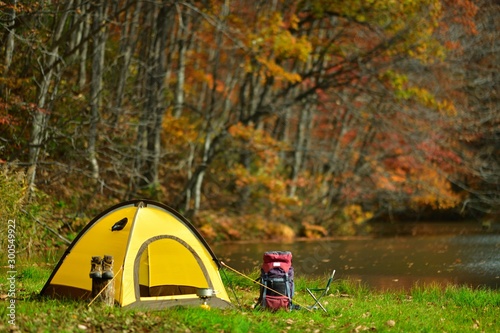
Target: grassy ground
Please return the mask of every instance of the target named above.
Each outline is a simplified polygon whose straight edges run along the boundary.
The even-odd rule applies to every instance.
[[[238,275],[225,271],[222,275],[235,307],[231,309],[172,308],[154,312],[132,311],[116,307],[108,308],[95,303],[89,307],[87,302],[64,301],[39,298],[38,293],[50,275],[50,268],[40,268],[36,266],[29,266],[19,270],[16,280],[15,327],[9,323],[9,284],[5,278],[0,279],[0,332],[331,332],[364,332],[500,332],[500,292],[486,289],[474,290],[463,287],[451,287],[444,289],[437,287],[416,287],[408,292],[374,292],[348,281],[333,281],[330,293],[322,302],[328,311],[315,310],[311,312],[303,309],[298,311],[272,313],[253,310],[252,306],[258,294],[258,286]],[[312,305],[312,299],[305,291],[305,287],[322,286],[326,280],[314,280],[299,278],[296,282],[296,301],[302,305]]]

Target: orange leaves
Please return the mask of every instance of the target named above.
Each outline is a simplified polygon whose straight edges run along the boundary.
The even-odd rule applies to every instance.
[[[4,112],[0,113],[0,125],[7,125],[14,124],[16,120],[15,119],[11,114],[1,114]],[[3,103],[0,103],[0,108],[1,108]]]
[[[376,182],[377,188],[391,192],[401,192],[401,201],[406,200],[405,198],[409,198],[409,205],[414,208],[425,206],[435,209],[446,209],[455,207],[460,201],[460,196],[451,189],[450,183],[444,174],[440,172],[440,168],[436,165],[431,163],[429,164],[418,163],[411,157],[401,156],[391,164],[386,164],[385,168],[377,167],[377,173],[372,177]]]
[[[268,76],[280,78],[287,82],[296,83],[301,81],[301,77],[299,74],[287,72],[284,68],[280,66],[273,61],[262,57],[258,57],[257,60],[260,63],[266,68],[266,76]]]
[[[428,206],[434,209],[446,209],[455,207],[460,201],[460,196],[452,191],[450,183],[443,175],[438,173],[438,167],[434,168],[427,168],[424,172],[416,174],[411,179],[417,190],[412,197],[411,204],[417,206]]]
[[[453,22],[458,24],[462,26],[471,34],[476,34],[478,33],[476,25],[474,19],[479,9],[475,2],[471,0],[443,0],[443,2],[446,6],[446,10],[449,12]],[[441,29],[447,29],[448,25],[442,22]]]
[[[242,236],[244,233],[241,227],[241,223],[238,223],[238,221],[226,215],[218,213],[209,210],[200,212],[197,217],[197,224],[200,224],[199,230],[203,236],[207,239],[212,241],[217,239],[218,240],[224,239],[225,240],[235,240],[242,239]]]
[[[295,236],[295,232],[291,227],[286,224],[278,222],[272,215],[254,214],[248,214],[242,213],[235,215],[207,210],[203,210],[196,216],[198,228],[204,237],[211,241],[218,240],[246,240],[265,239],[289,241],[293,240]]]

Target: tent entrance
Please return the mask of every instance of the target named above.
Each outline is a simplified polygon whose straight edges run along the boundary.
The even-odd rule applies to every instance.
[[[139,297],[146,297],[169,296],[176,295],[196,294],[197,288],[209,288],[206,270],[201,260],[193,249],[186,243],[178,238],[166,236],[161,236],[147,241],[141,248],[137,257],[135,270],[138,275],[136,281],[139,285]]]

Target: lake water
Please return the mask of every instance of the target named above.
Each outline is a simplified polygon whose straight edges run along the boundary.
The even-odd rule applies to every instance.
[[[253,278],[257,277],[262,260],[263,253],[267,251],[291,251],[293,255],[293,264],[296,276],[324,277],[326,283],[326,277],[336,270],[335,279],[351,279],[376,290],[399,289],[408,289],[417,285],[438,284],[444,286],[449,284],[500,289],[500,224],[496,224],[490,231],[484,233],[477,224],[407,224],[403,227],[396,225],[382,226],[373,230],[374,235],[361,238],[319,240],[311,241],[303,240],[290,243],[266,242],[242,242],[209,244],[217,257],[229,266],[243,273],[250,273]],[[40,264],[46,262],[51,266],[57,262],[66,248],[56,253],[49,253],[35,261]],[[9,269],[5,266],[0,266],[1,275]]]
[[[429,235],[414,231],[408,234],[392,236],[312,241],[298,241],[291,243],[231,243],[217,244],[212,247],[218,258],[231,267],[243,273],[253,272],[252,278],[261,265],[263,253],[267,251],[291,251],[293,255],[293,263],[296,275],[326,276],[336,269],[335,279],[352,279],[377,290],[398,289],[408,289],[416,285],[438,284],[443,286],[450,284],[477,287],[482,286],[498,290],[500,283],[500,233],[495,232],[485,233],[469,233]]]

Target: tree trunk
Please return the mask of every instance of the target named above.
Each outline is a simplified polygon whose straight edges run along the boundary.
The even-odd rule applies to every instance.
[[[5,64],[4,73],[7,73],[12,62],[13,55],[15,42],[15,30],[14,25],[15,27],[16,14],[17,0],[11,0],[6,2],[13,8],[11,10],[7,10],[8,20],[7,18],[8,31],[6,44],[5,49]]]
[[[207,164],[208,164],[212,141],[211,142],[210,134],[206,134],[203,155],[201,167],[201,171],[197,175],[195,187],[194,192],[194,205],[193,209],[194,213],[193,215],[197,214],[200,208],[201,204],[201,192],[203,181],[205,175]]]
[[[146,129],[146,143],[145,169],[143,174],[144,186],[158,185],[158,172],[161,153],[161,136],[162,124],[164,113],[167,107],[164,93],[165,87],[166,65],[166,42],[170,32],[168,28],[171,23],[170,16],[170,8],[165,1],[157,14],[154,27],[152,47],[148,56],[147,81],[147,86],[146,91],[147,97],[146,108],[145,112],[148,113]]]
[[[9,69],[11,65],[14,51],[15,43],[15,27],[16,13],[15,9],[17,5],[17,0],[10,0],[10,4],[12,7],[12,9],[8,11],[6,23],[8,27],[8,30],[5,47],[5,62],[3,72],[3,76],[6,78],[8,75]],[[8,91],[4,91],[6,88],[3,83],[0,83],[0,97],[4,97],[6,100],[9,94]]]
[[[195,155],[195,145],[192,143],[190,143],[189,150],[189,154],[187,162],[187,177],[188,179],[192,179],[193,175],[192,168]],[[191,208],[191,197],[192,191],[190,187],[187,187],[185,197],[185,202],[184,209],[187,213]]]
[[[82,0],[81,7],[81,13],[82,19],[77,30],[78,38],[81,38],[82,44],[80,48],[79,55],[79,61],[78,84],[79,89],[83,89],[86,83],[87,79],[87,70],[86,66],[87,60],[88,48],[89,42],[88,44],[87,38],[90,32],[90,25],[89,20],[85,19],[89,16],[89,4]]]
[[[292,170],[291,177],[290,176],[291,182],[288,195],[291,197],[295,196],[297,187],[296,182],[300,173],[302,169],[307,149],[307,145],[308,139],[312,125],[313,120],[312,113],[311,109],[314,108],[314,104],[307,101],[305,106],[301,108],[300,113],[300,117],[299,121],[297,125],[298,127],[295,140],[295,147]]]
[[[215,49],[210,51],[210,62],[212,65],[212,75],[213,81],[210,94],[210,99],[206,117],[205,116],[206,122],[205,126],[206,130],[204,148],[201,167],[201,171],[196,176],[196,184],[194,190],[194,215],[196,215],[200,208],[201,204],[201,190],[207,165],[210,159],[210,155],[212,150],[212,137],[214,136],[213,119],[216,106],[216,85],[218,74],[220,50],[222,46],[223,28],[224,30],[225,25],[224,21],[229,13],[229,9],[226,2],[222,7],[220,18],[217,24],[215,35]]]
[[[133,52],[136,48],[137,42],[137,32],[139,24],[139,19],[142,12],[142,1],[137,1],[132,13],[130,15],[130,9],[127,13],[126,19],[123,26],[122,33],[122,37],[120,45],[121,53],[120,51],[119,68],[119,76],[116,88],[116,100],[114,108],[121,109],[125,92],[125,88],[129,73],[129,68]]]
[[[88,156],[91,166],[92,177],[95,181],[99,179],[99,168],[96,151],[97,137],[97,126],[99,122],[100,116],[102,82],[104,62],[105,41],[106,37],[105,28],[101,26],[102,22],[106,19],[106,9],[104,4],[102,3],[96,5],[92,10],[93,14],[92,29],[95,33],[94,37],[92,59],[92,74],[90,92],[90,106],[91,112],[88,145]]]
[[[42,65],[43,67],[41,71],[42,75],[37,100],[37,106],[33,118],[29,146],[29,166],[27,174],[28,186],[28,192],[32,194],[35,184],[37,165],[45,134],[49,112],[46,108],[47,100],[49,92],[49,88],[52,83],[52,78],[59,66],[55,66],[56,59],[59,57],[59,41],[62,35],[73,1],[66,1],[66,5],[57,24],[52,37],[52,49],[47,53],[47,57]],[[54,86],[54,91],[57,89]]]
[[[183,110],[184,104],[184,85],[185,81],[186,59],[186,52],[188,47],[189,41],[189,36],[190,32],[188,30],[190,23],[190,15],[183,15],[182,11],[179,18],[180,22],[178,29],[178,62],[177,81],[175,94],[174,109],[174,117],[177,118],[181,116]]]

